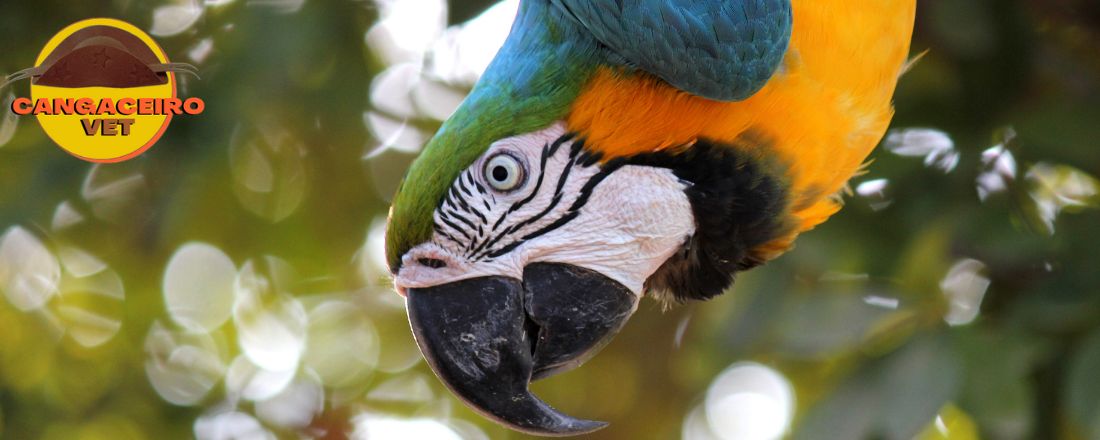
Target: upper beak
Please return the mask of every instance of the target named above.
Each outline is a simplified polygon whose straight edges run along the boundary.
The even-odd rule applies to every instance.
[[[588,433],[604,427],[607,423],[574,418],[557,411],[528,391],[530,380],[542,378],[577,367],[603,347],[634,312],[638,299],[629,289],[597,272],[574,266],[552,263],[534,263],[524,269],[523,280],[498,276],[470,279],[432,287],[408,289],[406,303],[411,326],[418,345],[430,366],[443,383],[471,407],[487,417],[516,430],[538,435],[561,436]]]

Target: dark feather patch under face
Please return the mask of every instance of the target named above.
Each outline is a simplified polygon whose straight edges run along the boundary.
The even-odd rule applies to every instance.
[[[687,238],[682,248],[665,262],[646,282],[647,290],[668,291],[678,301],[709,299],[720,294],[732,284],[736,273],[762,264],[765,260],[753,250],[777,238],[790,228],[786,220],[789,207],[787,192],[782,180],[771,168],[745,153],[746,149],[736,145],[727,145],[707,140],[700,140],[689,148],[672,153],[661,152],[638,155],[625,160],[628,164],[669,168],[690,186],[684,190],[691,204],[696,224],[696,234]]]

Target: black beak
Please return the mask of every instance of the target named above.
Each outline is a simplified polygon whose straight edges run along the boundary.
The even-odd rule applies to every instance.
[[[635,309],[638,297],[622,285],[594,271],[564,264],[536,263],[525,267],[523,281],[504,277],[482,277],[428,288],[408,289],[406,303],[411,326],[418,345],[433,371],[456,395],[481,414],[515,430],[537,435],[562,436],[588,433],[604,427],[607,423],[573,418],[556,410],[528,391],[528,382],[575,368],[592,356],[618,332]]]

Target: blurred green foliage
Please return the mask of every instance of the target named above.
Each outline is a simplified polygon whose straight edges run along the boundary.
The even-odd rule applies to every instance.
[[[422,83],[414,111],[385,104],[390,91],[370,86],[396,62],[368,42],[381,10],[372,2],[265,1],[7,2],[0,17],[0,73],[29,67],[46,39],[75,20],[100,16],[118,17],[160,34],[157,39],[172,59],[198,64],[202,80],[183,79],[180,94],[205,99],[206,114],[175,119],[163,140],[141,157],[121,164],[91,166],[56,149],[29,117],[0,123],[0,342],[0,439],[151,439],[208,436],[218,426],[282,437],[340,438],[367,429],[365,420],[434,420],[466,438],[525,438],[482,420],[451,397],[419,359],[402,308],[375,256],[389,196],[419,144],[447,112],[424,107],[462,95],[470,83],[446,78],[390,76]],[[793,384],[796,406],[790,433],[795,438],[1100,438],[1100,236],[1095,177],[1100,175],[1100,6],[1091,0],[921,0],[913,53],[925,53],[899,84],[895,128],[932,128],[923,134],[949,143],[916,155],[901,130],[878,151],[843,212],[799,240],[797,249],[771,264],[740,276],[733,291],[711,302],[664,309],[649,300],[611,346],[581,369],[533,385],[537,393],[567,413],[613,422],[590,438],[676,438],[693,431],[709,385],[730,364],[750,360],[772,367]],[[237,274],[218,286],[237,296],[231,319],[202,327],[182,322],[167,290],[192,291],[203,275],[222,270]],[[270,381],[295,381],[274,405],[255,376],[263,348],[293,357],[292,370]],[[226,262],[181,263],[195,282],[166,282],[174,259],[196,242]],[[460,25],[496,2],[455,2],[438,23]],[[288,340],[289,352],[249,338],[256,333]],[[216,301],[187,306],[216,308]],[[13,92],[27,96],[25,82]]]

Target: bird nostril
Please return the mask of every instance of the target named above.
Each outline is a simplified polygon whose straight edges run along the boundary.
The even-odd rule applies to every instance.
[[[435,269],[444,268],[448,266],[445,261],[439,259],[429,258],[420,258],[416,260],[420,264],[427,267]]]

